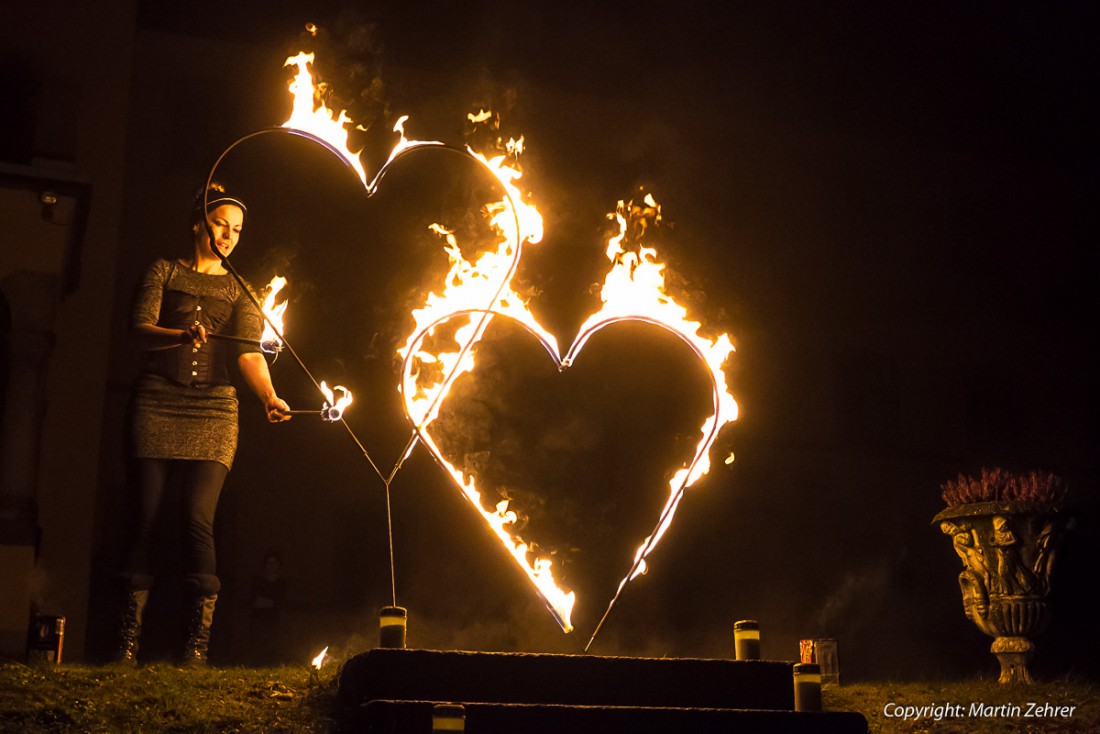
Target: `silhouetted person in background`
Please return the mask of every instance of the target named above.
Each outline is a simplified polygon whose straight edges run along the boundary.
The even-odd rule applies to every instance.
[[[262,573],[253,579],[250,600],[250,664],[257,666],[274,666],[284,663],[281,630],[281,612],[286,596],[286,583],[283,576],[280,556],[274,552],[270,552],[264,557]]]

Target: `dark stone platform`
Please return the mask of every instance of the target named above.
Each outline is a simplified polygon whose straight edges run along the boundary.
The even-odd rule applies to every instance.
[[[834,732],[838,734],[866,734],[867,722],[861,715],[847,712],[803,713],[793,712],[792,662],[703,659],[668,659],[390,649],[374,649],[349,659],[339,677],[339,697],[346,713],[344,730],[359,732],[431,732],[434,703],[464,704],[466,730],[472,734],[494,732],[616,732]]]

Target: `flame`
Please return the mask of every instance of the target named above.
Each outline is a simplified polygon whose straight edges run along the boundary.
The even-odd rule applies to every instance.
[[[265,296],[261,307],[266,317],[261,338],[261,346],[265,352],[277,352],[283,345],[281,337],[284,330],[283,318],[289,301],[285,300],[278,304],[275,303],[275,299],[287,282],[286,278],[275,276],[270,282],[265,290]]]
[[[319,672],[329,649],[327,645],[318,655],[314,657],[310,665]]]
[[[400,116],[393,129],[399,137],[386,161],[370,182],[359,158],[361,151],[353,152],[348,147],[348,124],[353,122],[347,115],[346,110],[341,110],[337,113],[329,109],[324,101],[325,89],[316,85],[309,67],[315,61],[314,53],[300,52],[295,56],[289,57],[283,66],[297,66],[297,72],[289,85],[293,100],[291,117],[281,126],[308,133],[322,140],[352,167],[369,193],[374,192],[388,165],[402,153],[412,148],[427,146],[443,146],[441,142],[433,141],[408,140],[404,133],[404,125],[409,115]],[[307,28],[312,35],[316,35],[316,27],[308,23]],[[355,129],[362,131],[368,129],[360,125],[354,125]]]
[[[352,393],[345,387],[338,385],[330,390],[323,380],[320,384],[320,388],[326,399],[322,408],[322,414],[325,420],[331,422],[335,422],[341,420],[346,409],[353,401]],[[334,391],[338,391],[342,394],[337,400],[334,395]]]
[[[395,160],[399,155],[412,148],[428,146],[443,146],[441,142],[433,141],[408,140],[405,136],[404,126],[409,117],[408,115],[402,115],[396,122],[392,131],[398,133],[399,139],[392,149],[388,158],[375,177],[367,187],[370,192],[375,190],[387,166]]]
[[[309,68],[315,57],[313,53],[302,52],[287,59],[284,66],[297,66],[297,72],[293,80],[288,85],[293,98],[292,116],[281,126],[309,133],[325,141],[355,170],[362,182],[366,185],[367,175],[359,159],[359,152],[352,152],[348,147],[348,131],[345,127],[351,120],[343,109],[337,114],[329,110],[323,99],[320,91],[314,84],[312,74]]]

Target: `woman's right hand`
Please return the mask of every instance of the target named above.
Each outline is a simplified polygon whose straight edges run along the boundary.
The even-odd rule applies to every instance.
[[[207,342],[207,335],[203,324],[195,323],[185,330],[181,330],[180,335],[180,340],[181,344],[191,344],[194,348],[198,348]]]

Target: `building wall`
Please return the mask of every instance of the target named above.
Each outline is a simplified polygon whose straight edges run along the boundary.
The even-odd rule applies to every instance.
[[[108,360],[107,326],[111,310],[120,217],[135,3],[124,0],[92,4],[76,4],[47,0],[35,3],[1,3],[0,12],[8,29],[0,50],[9,74],[5,84],[5,114],[13,130],[22,131],[19,144],[5,145],[5,162],[39,171],[43,177],[82,182],[91,190],[90,209],[79,253],[80,267],[70,289],[63,288],[63,277],[39,261],[4,257],[4,282],[37,282],[45,299],[36,310],[42,334],[51,334],[49,352],[41,366],[44,388],[36,406],[4,406],[8,414],[42,411],[36,461],[26,462],[17,472],[19,482],[32,481],[37,509],[38,540],[31,595],[33,609],[67,617],[65,658],[78,661],[83,656],[104,391]],[[4,253],[27,246],[10,227],[4,226]],[[18,99],[20,90],[27,91],[27,99]],[[40,285],[52,277],[56,283]]]

